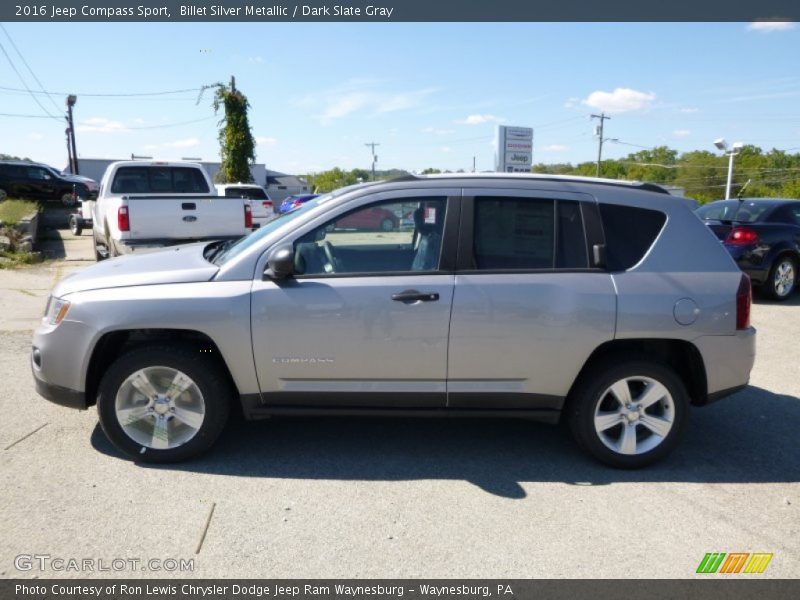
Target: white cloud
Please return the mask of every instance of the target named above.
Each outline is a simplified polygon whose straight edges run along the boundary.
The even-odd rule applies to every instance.
[[[162,146],[172,148],[186,148],[195,147],[200,145],[200,141],[197,137],[188,138],[164,143]]]
[[[439,150],[443,153],[450,153],[452,150],[452,148],[448,146],[442,146]]]
[[[561,144],[552,144],[543,147],[542,150],[549,152],[564,152],[569,150],[569,146]]]
[[[475,114],[467,116],[465,119],[454,121],[456,124],[475,125],[493,122],[498,123],[504,122],[507,119],[490,114]]]
[[[766,21],[756,21],[748,24],[747,29],[749,31],[755,31],[761,33],[768,33],[791,30],[795,28],[796,22],[775,20],[768,20]]]
[[[257,145],[265,146],[269,146],[277,144],[277,139],[273,137],[255,136],[255,141]]]
[[[699,109],[695,107],[685,107],[680,109],[681,114],[682,113],[695,113],[699,112]]]
[[[380,82],[372,80],[363,80],[357,79],[348,82],[338,87],[308,95],[300,99],[298,103],[301,107],[321,109],[315,118],[325,125],[357,112],[373,117],[379,115],[415,108],[421,105],[425,99],[437,90],[431,88],[405,91],[385,91],[377,88]]]
[[[672,132],[675,137],[679,138],[683,138],[687,137],[691,135],[691,131],[687,129],[679,129]]]
[[[573,108],[579,103],[580,99],[577,97],[572,97],[568,98],[564,105],[565,108]]]
[[[259,64],[263,63],[263,58],[260,56],[256,56],[254,57],[250,57],[248,58],[248,62],[256,64]]]
[[[600,90],[592,92],[582,103],[586,105],[612,114],[643,110],[648,108],[656,98],[656,94],[652,92],[642,92],[628,88],[617,88],[612,92],[600,91]]]
[[[83,132],[114,133],[128,131],[128,128],[121,122],[112,120],[102,117],[94,117],[85,120],[76,126],[76,132]]]
[[[443,129],[431,127],[426,127],[422,129],[421,128],[421,132],[426,133],[430,133],[436,135],[445,135],[449,134],[454,133],[454,130],[448,129]]]

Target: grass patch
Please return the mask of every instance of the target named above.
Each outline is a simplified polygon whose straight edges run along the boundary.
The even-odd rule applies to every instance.
[[[15,199],[7,199],[0,202],[0,221],[5,225],[15,225],[23,218],[38,210],[38,203]]]
[[[35,264],[42,262],[42,257],[40,253],[31,253],[8,251],[0,251],[0,270]]]

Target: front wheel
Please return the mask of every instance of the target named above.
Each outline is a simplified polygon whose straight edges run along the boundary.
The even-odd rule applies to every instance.
[[[217,364],[199,349],[181,345],[163,345],[154,347],[140,347],[123,355],[112,364],[100,383],[97,402],[99,418],[102,429],[116,448],[135,461],[151,463],[176,462],[194,457],[210,448],[222,432],[228,417],[232,392],[224,374]]]
[[[658,362],[629,360],[624,362],[609,362],[599,365],[584,376],[569,401],[568,416],[570,427],[578,443],[596,459],[617,468],[641,468],[662,459],[674,449],[682,435],[688,415],[689,397],[683,383],[671,368]]]
[[[771,299],[779,301],[783,301],[789,298],[796,287],[798,270],[797,263],[791,256],[783,256],[778,258],[772,266],[770,270],[768,278],[764,286],[764,290]]]

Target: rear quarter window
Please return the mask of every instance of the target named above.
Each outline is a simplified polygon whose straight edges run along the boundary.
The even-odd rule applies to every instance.
[[[643,258],[655,241],[666,221],[666,216],[660,211],[635,207],[607,204],[599,204],[603,229],[605,234],[607,267],[611,271],[626,271],[635,265]]]

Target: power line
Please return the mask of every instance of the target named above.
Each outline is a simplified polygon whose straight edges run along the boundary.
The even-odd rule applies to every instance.
[[[27,91],[32,94],[38,94],[55,95],[55,96],[72,94],[83,97],[132,97],[155,96],[166,95],[200,91],[200,87],[152,92],[113,93],[91,93],[69,92],[60,92],[46,91],[36,92],[29,89],[25,90],[24,89],[5,86],[0,86],[0,90],[18,92]]]
[[[28,118],[36,118],[51,119],[55,118],[61,120],[57,117],[52,117],[48,115],[36,115],[28,114],[6,113],[0,113],[0,116],[5,117]]]
[[[60,120],[60,118],[53,115],[46,109],[36,96],[34,92],[30,89],[19,71],[11,59],[3,44],[0,41],[0,48],[14,71],[15,72],[25,88],[29,93],[33,99],[39,106],[45,114],[46,114],[51,118]]]
[[[0,22],[0,27],[8,39],[14,49],[31,75],[37,83],[43,92],[45,88],[25,59],[21,52],[4,26]],[[58,113],[62,109],[56,104],[51,95],[47,94],[48,98],[55,108]]]

